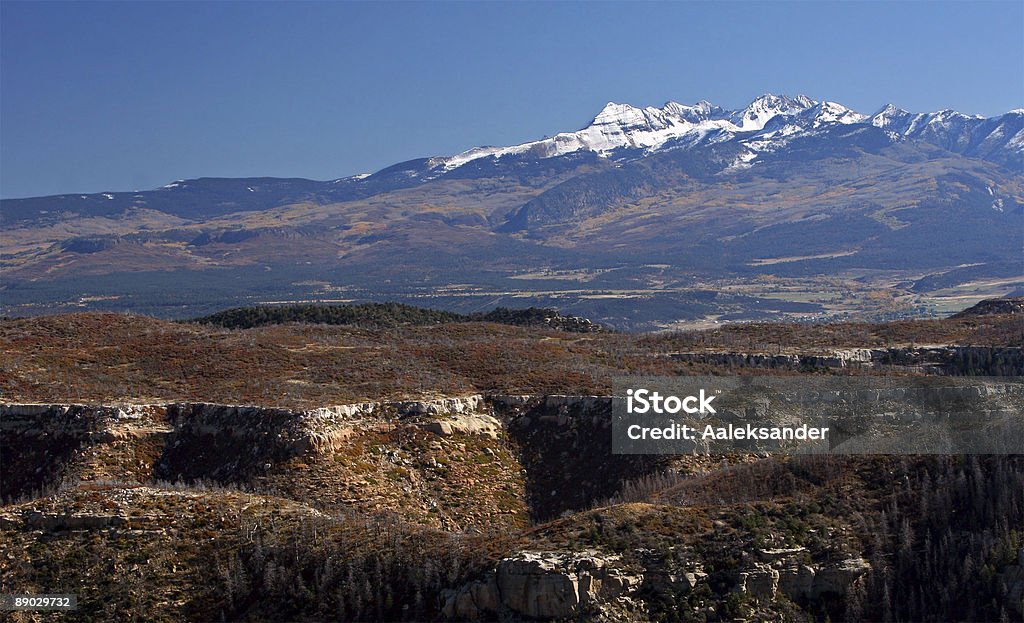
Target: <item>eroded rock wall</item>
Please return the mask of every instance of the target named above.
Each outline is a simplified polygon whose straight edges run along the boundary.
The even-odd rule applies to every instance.
[[[687,352],[673,353],[667,356],[677,360],[734,368],[783,369],[787,370],[895,368],[909,371],[926,372],[949,375],[1001,375],[1012,376],[1024,373],[1024,349],[1016,347],[954,346],[930,347],[865,348],[841,349],[815,354],[720,352]]]
[[[218,482],[238,482],[291,458],[305,454],[324,455],[340,449],[356,427],[380,427],[399,419],[440,435],[475,434],[496,438],[503,424],[492,416],[483,395],[423,401],[386,401],[334,406],[304,411],[206,403],[178,403],[163,405],[0,404],[0,467],[4,476],[0,481],[0,498],[11,500],[73,480],[111,480],[140,482],[208,479]]]

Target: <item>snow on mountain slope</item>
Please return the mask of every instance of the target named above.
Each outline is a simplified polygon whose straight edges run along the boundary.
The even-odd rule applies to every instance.
[[[814,103],[810,106],[790,112],[782,112],[770,118],[759,131],[754,132],[752,136],[739,139],[745,149],[736,156],[731,168],[749,168],[760,154],[778,151],[790,143],[793,139],[809,135],[820,129],[843,125],[862,123],[868,117],[835,102],[823,101]]]
[[[868,119],[870,124],[888,131],[893,137],[918,139],[964,155],[988,159],[1019,168],[1024,161],[1024,110],[1016,109],[998,117],[988,118],[966,115],[953,110],[913,114],[889,104]]]
[[[448,158],[438,160],[447,171],[479,158],[529,154],[539,158],[553,157],[584,150],[607,156],[620,149],[637,149],[653,151],[670,142],[676,143],[698,142],[707,135],[724,131],[729,138],[738,133],[760,130],[772,118],[780,114],[792,114],[806,110],[817,103],[803,95],[793,98],[768,94],[755,99],[747,108],[737,111],[727,111],[704,100],[691,106],[669,101],[660,109],[655,107],[639,108],[626,104],[608,103],[587,127],[575,132],[561,133],[556,136],[509,147],[478,147]]]
[[[656,148],[668,141],[689,134],[721,128],[731,129],[731,124],[727,120],[713,118],[713,114],[721,110],[706,102],[693,106],[687,106],[670,101],[661,109],[652,107],[638,108],[626,104],[608,103],[586,128],[575,132],[557,134],[553,137],[508,147],[478,147],[441,161],[445,169],[452,169],[479,158],[488,157],[500,157],[513,154],[530,154],[540,158],[554,157],[583,150],[592,151],[605,156],[618,149],[647,149]]]
[[[909,113],[890,104],[870,117],[869,122],[873,125],[906,136],[918,135],[929,130],[933,131],[947,130],[954,127],[962,127],[971,123],[986,120],[981,116],[969,116],[953,110],[946,110],[930,113]]]
[[[760,130],[773,118],[778,115],[794,115],[810,108],[817,103],[807,97],[802,95],[792,98],[767,94],[757,98],[742,111],[736,111],[729,115],[729,119],[738,130],[743,132]]]
[[[797,116],[810,121],[811,126],[815,128],[832,124],[849,124],[860,123],[867,119],[867,116],[856,112],[838,103],[823,101],[801,112]]]
[[[887,131],[893,140],[917,138],[958,153],[1011,163],[1024,156],[1024,112],[1017,110],[996,118],[973,117],[949,110],[915,114],[889,105],[869,117],[835,102],[814,100],[802,95],[795,97],[767,94],[757,98],[742,110],[725,110],[704,100],[690,106],[670,101],[660,108],[650,107],[642,108],[611,102],[583,129],[517,145],[502,147],[477,147],[451,157],[431,159],[429,168],[442,173],[479,159],[517,155],[543,159],[584,151],[593,152],[603,157],[614,157],[616,153],[639,151],[645,154],[661,150],[691,147],[703,143],[739,140],[745,145],[734,166],[750,166],[760,153],[778,151],[794,138],[839,125],[868,123]]]

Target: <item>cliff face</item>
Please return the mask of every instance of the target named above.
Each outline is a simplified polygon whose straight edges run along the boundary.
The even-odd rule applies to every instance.
[[[1021,509],[1024,468],[1011,457],[984,459],[829,457],[721,461],[610,454],[611,399],[598,396],[468,396],[426,401],[386,401],[297,410],[196,403],[109,406],[0,404],[4,508],[0,512],[0,533],[29,549],[41,533],[63,544],[61,551],[85,551],[84,539],[108,539],[116,551],[125,535],[146,542],[148,560],[174,560],[194,583],[217,597],[179,612],[182,618],[217,618],[224,607],[229,618],[320,617],[330,612],[352,619],[400,618],[413,611],[419,618],[541,620],[572,618],[630,621],[667,619],[673,612],[711,621],[755,616],[784,620],[812,616],[880,618],[886,607],[901,608],[905,619],[940,613],[986,618],[957,608],[963,595],[975,592],[997,602],[1020,594],[1019,537],[1007,536]],[[918,586],[949,586],[948,602],[920,605],[908,596]],[[336,570],[347,565],[395,593],[371,595]],[[283,614],[273,608],[311,591],[317,603]],[[967,557],[987,569],[972,576],[943,562]],[[32,577],[33,571],[0,558],[0,570],[11,577]],[[225,540],[238,550],[235,558],[219,559],[212,546]],[[193,558],[177,558],[183,538],[195,540]],[[62,578],[78,567],[46,559]],[[134,567],[121,566],[113,572],[129,578]]]
[[[481,579],[443,593],[442,613],[447,619],[470,620],[507,617],[548,620],[574,618],[627,621],[653,619],[643,600],[643,594],[699,595],[709,590],[709,576],[701,563],[689,563],[693,570],[669,573],[624,562],[621,556],[585,550],[581,551],[524,551],[501,560]],[[734,572],[730,578],[737,596],[766,602],[781,599],[808,604],[844,598],[872,566],[863,558],[851,557],[816,563],[807,560],[809,553],[803,547],[773,550],[758,549],[748,562]]]
[[[283,409],[198,403],[123,406],[47,405],[0,405],[0,434],[5,447],[3,496],[6,500],[80,481],[117,481],[137,483],[206,481],[223,484],[239,484],[258,489],[295,487],[295,465],[300,471],[314,464],[320,474],[357,452],[361,456],[367,452],[384,458],[388,472],[417,472],[428,481],[442,480],[450,467],[435,451],[459,440],[517,473],[506,484],[525,488],[520,502],[535,520],[547,519],[566,511],[583,509],[618,492],[623,482],[666,467],[663,457],[617,456],[611,453],[611,400],[606,397],[566,396],[492,396],[473,395],[426,401],[393,401],[350,404],[300,411]],[[411,448],[388,440],[393,435],[419,437]],[[417,483],[402,476],[393,483],[398,489]],[[356,486],[366,478],[351,478]],[[356,468],[362,459],[353,456]]]
[[[689,352],[673,353],[668,356],[675,360],[736,368],[775,369],[806,371],[820,369],[870,369],[952,375],[989,375],[1018,376],[1024,373],[1024,349],[1018,347],[936,346],[931,347],[868,349],[841,349],[819,354],[781,354],[730,352]]]
[[[332,455],[359,433],[387,431],[401,425],[449,436],[458,432],[496,437],[501,424],[486,412],[482,395],[427,401],[401,401],[351,404],[301,411],[251,406],[187,403],[105,406],[45,404],[0,404],[0,437],[4,478],[0,484],[0,495],[5,501],[77,481],[117,481],[140,483],[208,480],[219,483],[243,483],[301,456],[316,460]]]
[[[709,464],[710,457],[612,453],[612,399],[607,396],[470,395],[425,401],[381,401],[298,410],[204,403],[105,406],[24,404],[0,405],[0,437],[4,476],[0,492],[5,501],[79,482],[184,483],[205,482],[249,488],[256,491],[283,491],[328,506],[371,503],[376,509],[416,498],[415,506],[442,524],[462,525],[464,520],[434,512],[443,497],[457,496],[490,483],[506,503],[502,508],[522,520],[545,521],[617,496],[626,484]],[[919,420],[931,404],[960,405],[987,396],[974,387],[950,388],[921,394]],[[862,420],[856,412],[844,417],[846,435],[868,433],[864,427],[890,426],[889,420]],[[913,396],[898,388],[891,396],[884,390],[864,390],[864,400],[902,405]],[[477,465],[492,464],[496,478],[478,480],[471,474]],[[742,423],[749,413],[727,409],[721,415]],[[986,387],[985,392],[1019,391],[1018,384]],[[860,351],[857,360],[870,365],[869,350]],[[746,356],[752,365],[776,362]],[[474,523],[483,518],[475,510],[468,513]],[[1008,426],[1004,417],[992,425]],[[850,453],[861,446],[848,442]],[[466,480],[453,479],[453,469]],[[987,428],[976,431],[982,440]]]
[[[84,478],[92,480],[119,479],[145,483],[152,475],[152,463],[163,450],[173,429],[166,420],[166,407],[152,405],[108,406],[26,404],[2,404],[0,408],[0,445],[4,450],[0,455],[0,469],[4,476],[0,481],[0,499],[10,500],[42,490],[55,488],[66,482]]]

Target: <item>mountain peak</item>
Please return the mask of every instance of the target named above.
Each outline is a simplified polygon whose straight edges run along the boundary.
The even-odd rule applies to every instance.
[[[887,104],[877,111],[876,111],[875,115],[883,114],[904,113],[908,113],[908,111],[904,109],[900,108],[896,106],[892,103],[887,103]]]
[[[786,115],[797,114],[815,105],[815,101],[801,94],[794,98],[783,95],[776,95],[769,92],[756,98],[744,109],[733,113],[729,120],[743,132],[760,130],[774,117],[781,114]]]
[[[749,104],[747,108],[757,107],[766,108],[786,106],[791,107],[799,107],[806,108],[814,105],[817,102],[805,95],[799,95],[792,97],[781,94],[766,93],[757,97]]]
[[[868,122],[872,125],[882,129],[896,132],[901,135],[906,132],[916,116],[904,109],[899,108],[894,105],[889,103],[868,118]]]
[[[660,110],[665,113],[684,120],[691,123],[697,123],[701,121],[710,119],[722,112],[721,108],[706,100],[701,100],[692,105],[687,105],[674,101],[667,101]]]
[[[859,123],[867,119],[867,116],[856,112],[849,108],[838,103],[829,101],[823,101],[806,110],[804,114],[810,114],[814,120],[814,126],[818,127],[825,124],[832,124],[836,123],[843,124]]]
[[[619,121],[628,117],[634,117],[637,115],[642,115],[642,110],[631,105],[627,104],[621,104],[609,101],[593,119],[592,125]]]

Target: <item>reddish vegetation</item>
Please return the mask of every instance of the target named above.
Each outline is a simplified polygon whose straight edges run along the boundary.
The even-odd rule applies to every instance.
[[[702,350],[753,352],[818,351],[846,347],[879,347],[910,344],[1022,345],[1024,333],[1021,317],[1008,315],[884,324],[844,323],[825,325],[758,324],[733,325],[712,331],[658,334],[576,334],[487,323],[468,323],[370,330],[349,327],[314,325],[283,325],[244,330],[226,330],[130,315],[88,313],[0,321],[0,348],[6,355],[0,363],[0,401],[91,402],[200,401],[303,407],[373,399],[481,392],[522,393],[601,393],[609,390],[611,377],[620,373],[685,374],[716,372],[715,368],[665,359],[667,352]]]

